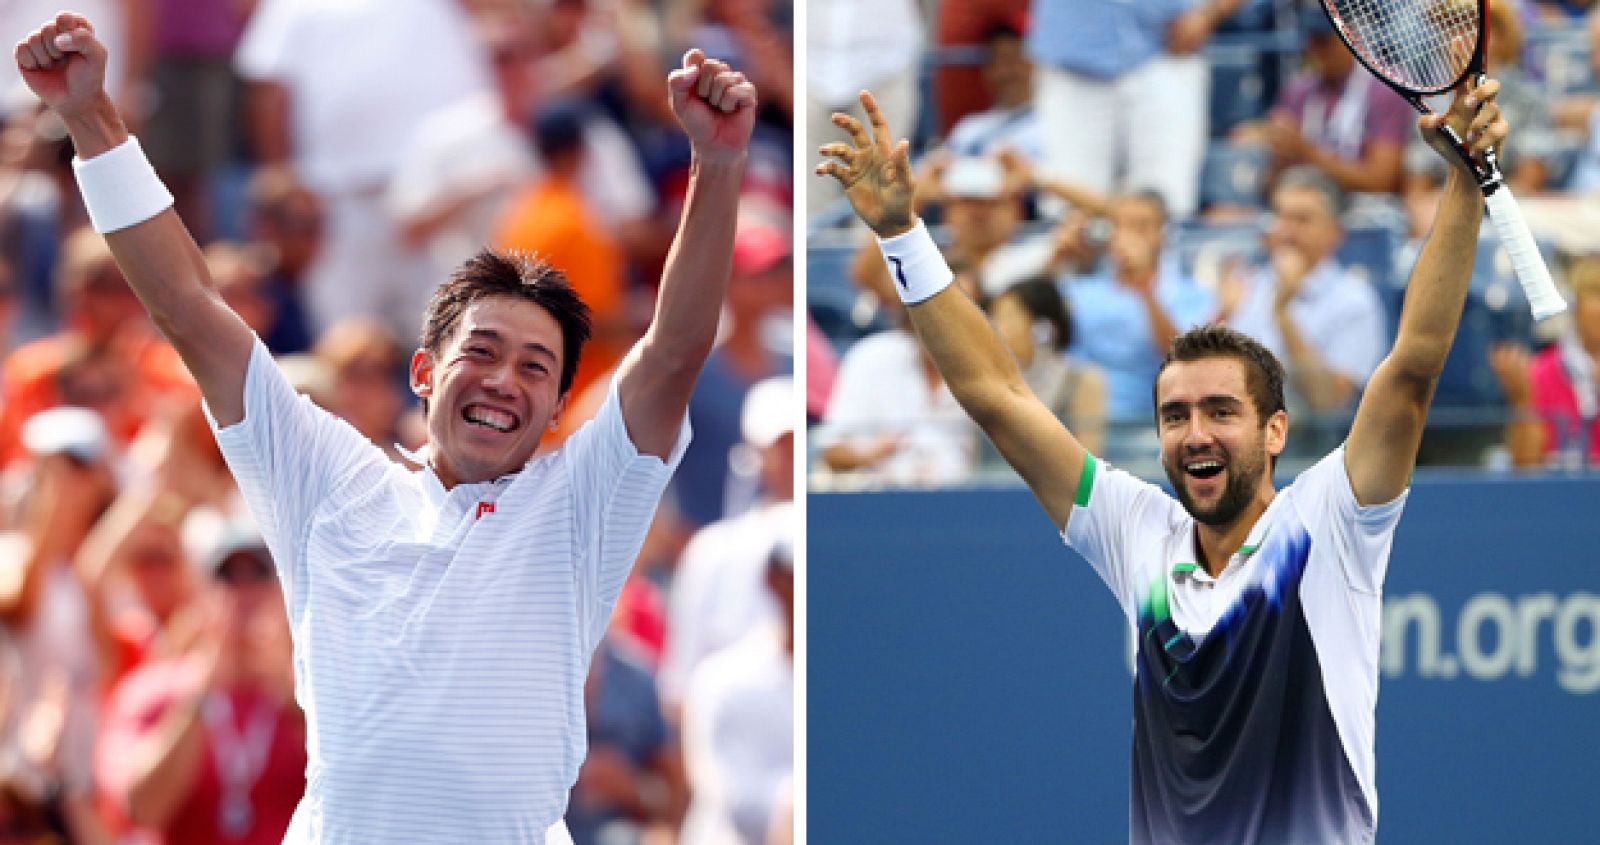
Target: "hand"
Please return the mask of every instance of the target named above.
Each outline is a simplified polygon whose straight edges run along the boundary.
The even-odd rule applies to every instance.
[[[1308,157],[1309,144],[1301,132],[1300,128],[1294,119],[1284,113],[1273,113],[1264,124],[1265,139],[1275,160],[1285,164],[1299,163]]]
[[[722,162],[743,161],[754,125],[757,102],[756,89],[743,74],[732,70],[725,62],[707,58],[699,49],[692,49],[685,54],[681,68],[672,72],[668,78],[669,100],[674,113],[690,140],[692,149],[700,160]]]
[[[1481,159],[1484,153],[1501,145],[1509,132],[1509,125],[1502,116],[1496,100],[1500,87],[1499,81],[1486,78],[1481,85],[1473,86],[1466,81],[1459,87],[1448,111],[1444,114],[1426,115],[1419,119],[1419,130],[1427,143],[1458,171],[1471,175],[1471,170],[1439,129],[1447,124],[1465,143],[1475,158]]]
[[[1008,195],[1022,195],[1035,185],[1035,175],[1032,163],[1022,154],[1011,146],[1002,146],[995,156],[1001,165],[1004,176],[1005,189]]]
[[[1203,47],[1212,34],[1215,24],[1204,5],[1195,7],[1171,20],[1166,28],[1166,51],[1174,55],[1184,55],[1195,52]]]
[[[1218,307],[1216,322],[1225,323],[1229,321],[1243,302],[1248,289],[1243,256],[1233,255],[1224,260],[1217,284],[1216,295]]]
[[[1274,309],[1280,311],[1286,308],[1288,304],[1300,291],[1311,268],[1304,254],[1297,249],[1281,244],[1271,250],[1270,259],[1276,278],[1274,301]]]
[[[67,120],[102,104],[107,96],[104,87],[107,53],[103,44],[95,36],[92,27],[86,17],[64,11],[16,45],[15,59],[25,83],[47,105]]]
[[[870,135],[857,119],[842,113],[834,113],[832,122],[850,134],[852,144],[830,143],[819,148],[820,154],[832,158],[818,165],[815,172],[819,175],[831,175],[839,181],[858,216],[880,237],[891,237],[910,231],[916,224],[913,208],[915,186],[909,159],[909,141],[905,139],[891,147],[889,127],[873,96],[864,90],[859,98],[873,128]]]
[[[1529,376],[1530,355],[1526,349],[1516,343],[1502,343],[1494,346],[1489,352],[1489,363],[1503,391],[1508,405],[1513,409],[1528,409],[1531,405],[1531,384]]]

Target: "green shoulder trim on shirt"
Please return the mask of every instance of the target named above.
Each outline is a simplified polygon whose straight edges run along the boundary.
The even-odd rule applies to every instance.
[[[1097,460],[1092,454],[1085,451],[1085,458],[1074,500],[1076,506],[1085,507],[1089,504],[1089,500],[1096,472]]]
[[[1173,565],[1172,570],[1175,573],[1189,573],[1198,569],[1198,564],[1193,562],[1180,562]]]
[[[1254,553],[1259,547],[1259,545],[1246,544],[1241,546],[1238,552],[1239,554],[1246,555]]]

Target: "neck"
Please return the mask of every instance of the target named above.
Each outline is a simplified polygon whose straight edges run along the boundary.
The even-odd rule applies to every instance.
[[[1199,564],[1214,578],[1219,575],[1232,555],[1239,550],[1262,515],[1270,504],[1276,492],[1268,483],[1264,483],[1247,507],[1230,523],[1218,527],[1196,522],[1196,552],[1200,558]]]

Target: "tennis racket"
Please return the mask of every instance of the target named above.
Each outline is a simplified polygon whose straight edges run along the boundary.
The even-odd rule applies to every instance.
[[[1488,0],[1320,0],[1339,37],[1363,66],[1425,115],[1433,113],[1423,98],[1449,92],[1469,77],[1482,80],[1488,36],[1486,17]],[[1458,134],[1447,124],[1439,128],[1470,168],[1485,197],[1487,211],[1535,316],[1541,320],[1565,310],[1566,305],[1556,288],[1536,244],[1503,177],[1493,150],[1485,150],[1481,161],[1474,158]]]

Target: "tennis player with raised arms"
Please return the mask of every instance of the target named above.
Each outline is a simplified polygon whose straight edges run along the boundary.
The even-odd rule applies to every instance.
[[[84,17],[64,12],[17,45],[15,58],[27,83],[65,121],[78,154],[74,165],[93,224],[105,235],[125,276],[199,383],[221,446],[275,558],[293,629],[296,696],[308,718],[308,785],[285,840],[291,843],[570,843],[561,817],[586,749],[583,689],[587,666],[668,479],[689,438],[685,406],[713,340],[730,271],[739,187],[756,108],[755,88],[739,73],[692,50],[667,80],[667,94],[695,154],[683,219],[664,272],[652,326],[621,364],[603,408],[558,450],[532,459],[542,433],[556,425],[588,326],[587,310],[558,272],[518,257],[481,253],[436,291],[411,368],[412,388],[427,402],[428,468],[415,473],[389,461],[354,429],[297,397],[262,345],[214,291],[202,256],[103,88],[106,52]]]
[[[1062,537],[1094,567],[1120,603],[1137,640],[1129,839],[1137,843],[1305,843],[1373,841],[1377,816],[1374,750],[1382,583],[1428,408],[1463,308],[1485,203],[1469,172],[1439,135],[1445,119],[1481,155],[1504,139],[1508,130],[1494,101],[1499,84],[1491,80],[1458,94],[1447,114],[1420,118],[1421,131],[1452,164],[1433,229],[1413,271],[1395,344],[1367,385],[1347,441],[1278,492],[1269,469],[1284,446],[1288,427],[1281,366],[1262,345],[1230,329],[1203,325],[1175,338],[1154,385],[1161,462],[1177,496],[1098,462],[1027,388],[1017,367],[979,309],[952,282],[952,273],[912,208],[915,189],[905,141],[896,144],[870,93],[861,94],[871,130],[847,115],[833,116],[852,142],[824,144],[818,172],[840,179],[857,214],[874,230],[916,331],[958,400],[1033,491]]]

